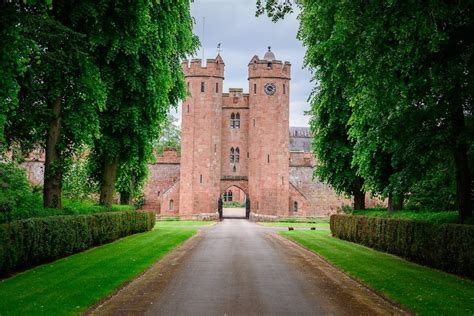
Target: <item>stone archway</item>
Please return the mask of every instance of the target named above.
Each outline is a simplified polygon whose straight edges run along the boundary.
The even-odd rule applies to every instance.
[[[248,180],[238,179],[230,179],[226,180],[222,180],[221,183],[220,188],[219,211],[220,217],[233,218],[248,218],[248,213],[246,207],[249,203],[248,184]]]

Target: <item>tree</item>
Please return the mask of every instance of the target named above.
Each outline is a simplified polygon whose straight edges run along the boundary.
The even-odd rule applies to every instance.
[[[189,54],[193,53],[198,44],[197,39],[192,33],[192,21],[189,10],[189,2],[185,0],[178,1],[164,1],[157,3],[153,1],[109,3],[102,12],[104,23],[93,36],[96,40],[94,55],[99,56],[96,62],[105,78],[109,95],[107,102],[107,108],[100,117],[100,138],[95,143],[93,155],[96,165],[96,175],[100,183],[100,203],[108,206],[112,205],[118,169],[122,166],[128,172],[137,172],[132,178],[140,179],[144,173],[148,160],[152,158],[153,140],[158,138],[160,124],[166,117],[170,106],[177,104],[179,100],[185,97],[186,91],[180,61]]]
[[[354,196],[354,209],[359,210],[365,208],[365,194],[363,190],[364,179],[356,174],[357,169],[352,165],[353,153],[355,143],[348,138],[349,122],[352,110],[349,103],[354,80],[348,69],[354,56],[352,36],[349,32],[341,33],[327,41],[324,45],[315,46],[311,44],[317,41],[322,42],[324,38],[328,38],[327,29],[331,29],[334,25],[334,15],[336,3],[329,3],[327,7],[322,7],[318,10],[303,10],[300,16],[300,29],[298,36],[307,48],[305,65],[313,71],[315,80],[320,84],[312,91],[311,128],[314,138],[312,144],[317,163],[315,175],[324,182],[328,183],[339,193]]]
[[[46,154],[43,199],[44,207],[61,208],[61,195],[62,177],[65,166],[73,153],[81,149],[83,144],[91,142],[98,129],[98,113],[104,104],[105,96],[99,73],[87,51],[88,43],[84,35],[73,29],[70,21],[73,15],[90,15],[90,10],[72,10],[72,2],[56,0],[50,4],[40,1],[4,3],[10,13],[17,16],[15,27],[19,29],[18,36],[28,45],[27,50],[29,54],[25,56],[25,69],[16,73],[15,79],[20,89],[17,98],[19,105],[8,113],[5,132],[8,144],[17,143],[24,147],[38,144],[45,147]]]
[[[315,22],[301,25],[300,34],[316,31],[316,35],[309,38],[304,44],[309,48],[306,57],[309,65],[317,72],[327,70],[330,74],[321,75],[321,86],[327,87],[328,78],[341,78],[346,71],[353,79],[353,88],[347,96],[351,106],[349,137],[355,143],[352,164],[364,179],[364,188],[389,196],[391,206],[395,197],[401,203],[406,192],[424,178],[427,170],[432,170],[439,153],[450,152],[453,158],[456,181],[459,215],[461,222],[472,215],[472,207],[470,199],[473,137],[472,129],[473,111],[472,103],[474,86],[473,73],[474,40],[471,35],[474,30],[474,2],[438,2],[422,3],[415,1],[377,1],[368,3],[364,1],[334,2],[323,0],[302,0],[295,2],[301,10],[301,17],[312,16]],[[264,4],[258,1],[262,13],[266,12],[276,20],[291,10],[291,1],[266,0]],[[326,63],[345,64],[344,53],[348,49],[353,51],[352,60],[347,60],[346,69],[342,67],[324,68]],[[311,64],[315,52],[329,49],[315,64]],[[337,95],[340,84],[330,86],[332,96]],[[342,59],[334,57],[342,53]]]
[[[154,146],[159,155],[167,148],[173,148],[180,152],[181,146],[181,131],[176,118],[171,115],[168,115],[167,119],[162,123],[162,127],[159,139]]]

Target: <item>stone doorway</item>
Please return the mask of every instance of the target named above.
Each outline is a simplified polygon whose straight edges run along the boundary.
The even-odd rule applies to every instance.
[[[222,218],[247,218],[246,206],[248,203],[248,198],[246,193],[242,189],[235,185],[232,185],[227,188],[224,191],[221,195],[222,207]]]

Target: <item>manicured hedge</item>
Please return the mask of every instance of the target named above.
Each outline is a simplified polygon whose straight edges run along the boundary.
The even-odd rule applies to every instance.
[[[51,261],[66,256],[82,251],[91,247],[110,242],[122,237],[136,233],[151,230],[155,223],[155,214],[150,212],[126,211],[73,216],[54,216],[42,218],[34,218],[10,222],[0,225],[0,274],[5,274],[20,269]]]
[[[389,218],[341,215],[332,215],[330,219],[330,226],[332,235],[341,239],[357,243],[382,251],[393,254],[424,265],[474,279],[474,225],[446,224],[435,224],[409,220]]]

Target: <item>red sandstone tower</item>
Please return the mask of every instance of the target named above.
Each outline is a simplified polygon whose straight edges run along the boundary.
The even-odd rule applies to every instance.
[[[180,178],[179,215],[186,216],[216,212],[217,203],[220,193],[221,160],[221,127],[222,97],[222,85],[224,77],[224,62],[219,55],[214,59],[207,59],[207,65],[203,67],[200,59],[193,59],[189,65],[187,61],[182,65],[186,78],[190,94],[182,104],[182,144]]]
[[[207,66],[201,66],[201,59],[193,59],[189,65],[187,61],[182,64],[190,94],[182,104],[182,146],[179,191],[179,215],[188,217],[216,212],[220,195],[232,186],[240,187],[250,201],[251,211],[255,214],[288,216],[290,207],[289,180],[289,97],[290,63],[277,60],[269,48],[262,61],[255,55],[251,60],[248,66],[249,93],[244,93],[242,88],[231,88],[228,93],[222,93],[222,85],[224,77],[224,63],[219,55],[214,59],[207,59]]]
[[[289,215],[289,137],[288,133],[289,125],[289,84],[291,67],[290,63],[277,60],[269,48],[262,61],[255,55],[251,60],[248,66],[249,94],[249,150],[250,155],[249,168],[249,193],[251,200],[251,209],[253,213],[268,215]]]

